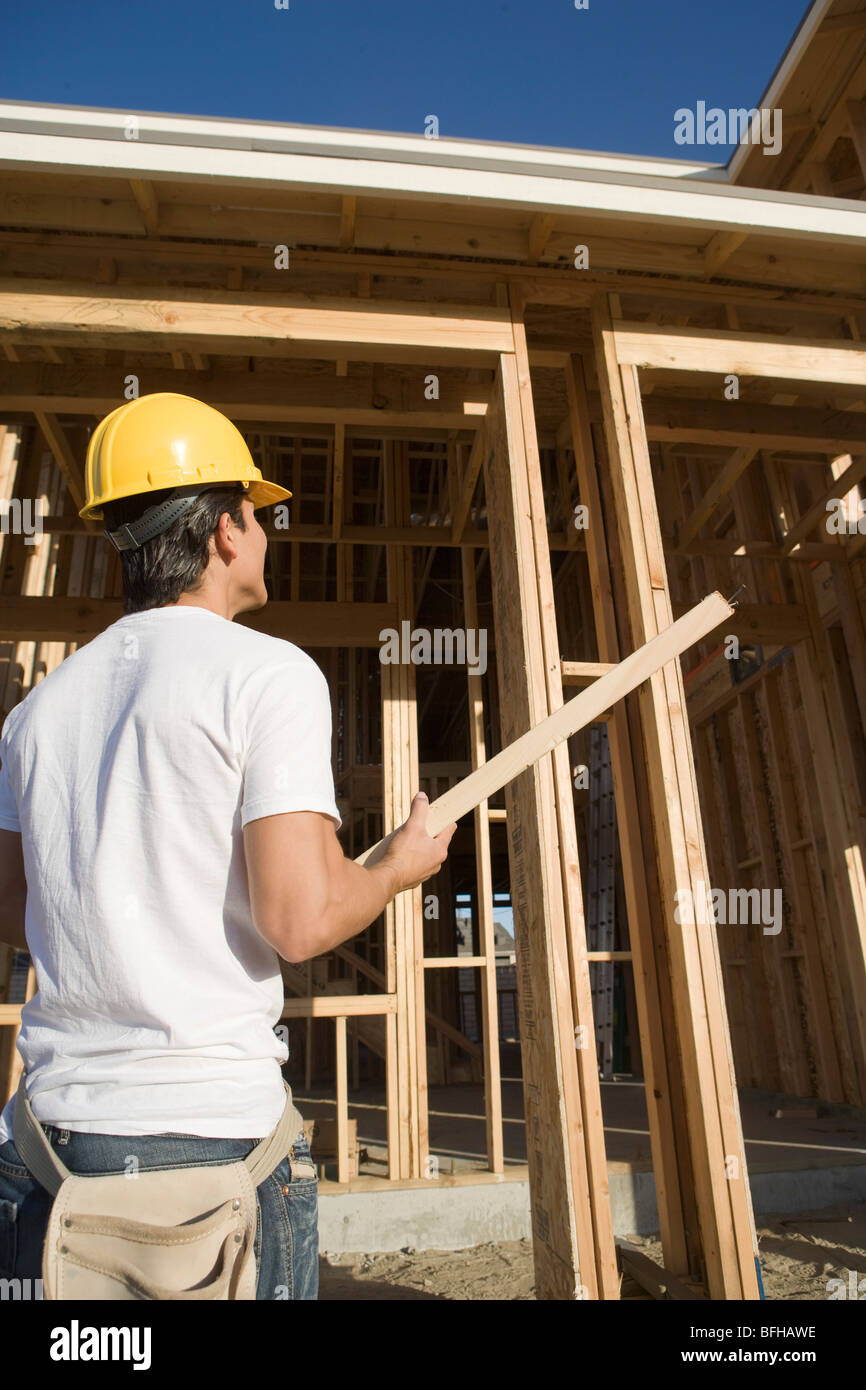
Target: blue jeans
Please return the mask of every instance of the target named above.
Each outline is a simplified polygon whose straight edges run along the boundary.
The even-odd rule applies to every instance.
[[[255,1247],[257,1277],[256,1300],[318,1299],[317,1177],[292,1171],[292,1164],[311,1164],[309,1143],[301,1131],[277,1168],[257,1189],[257,1225]],[[134,1154],[139,1171],[232,1163],[245,1158],[259,1140],[252,1139],[210,1138],[180,1134],[144,1136],[118,1136],[83,1133],[42,1125],[43,1133],[66,1166],[75,1174],[113,1174],[128,1171],[128,1158]],[[0,1145],[0,1278],[40,1279],[43,1245],[53,1198],[29,1175],[12,1140]]]

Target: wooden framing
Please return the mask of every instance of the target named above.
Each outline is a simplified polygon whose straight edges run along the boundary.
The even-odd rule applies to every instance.
[[[797,129],[779,162],[739,158],[735,165],[775,191],[648,167],[600,166],[566,153],[558,173],[543,152],[495,152],[458,210],[443,192],[473,183],[459,147],[417,171],[417,188],[359,187],[351,159],[282,150],[254,155],[239,191],[234,152],[219,148],[222,211],[210,213],[200,177],[116,168],[124,146],[103,136],[106,169],[49,187],[40,132],[16,133],[14,155],[0,161],[1,497],[49,500],[39,547],[4,529],[0,656],[6,709],[71,650],[119,616],[119,561],[78,517],[86,431],[117,403],[131,369],[145,391],[181,390],[211,401],[238,422],[263,468],[294,488],[290,530],[268,529],[273,601],[245,622],[311,649],[326,669],[334,703],[334,758],[349,853],[355,858],[403,819],[420,784],[446,813],[467,774],[491,768],[504,745],[563,707],[563,685],[592,686],[709,591],[749,587],[735,615],[604,715],[609,736],[626,920],[610,950],[587,951],[581,878],[581,823],[567,740],[476,806],[432,892],[442,916],[428,923],[422,890],[400,896],[378,924],[325,959],[286,969],[286,1019],[304,1041],[303,1077],[333,1081],[340,1188],[385,1180],[349,1176],[349,1109],[363,1074],[384,1088],[388,1182],[436,1182],[427,1082],[483,1084],[484,1167],[448,1181],[501,1181],[513,1166],[501,1096],[496,896],[512,892],[537,1289],[540,1298],[618,1298],[619,1281],[608,1197],[602,1102],[594,1049],[574,1046],[585,1029],[593,1037],[590,961],[631,969],[636,1023],[632,1054],[644,1080],[668,1290],[737,1299],[757,1297],[754,1230],[734,1083],[866,1105],[866,758],[866,548],[857,528],[838,537],[823,525],[828,500],[850,493],[855,508],[866,475],[864,215],[857,173],[840,174],[840,141],[859,152],[866,71],[853,49],[822,129]],[[781,884],[785,919],[778,940],[674,921],[675,894],[711,880],[737,889]],[[402,625],[489,627],[489,675],[377,662],[382,630]],[[0,962],[0,1068],[10,1082],[21,999],[8,997],[11,953]],[[458,950],[453,903],[468,882],[474,891],[475,941]],[[404,149],[370,135],[371,177],[396,176]],[[592,244],[592,272],[569,269],[576,227]],[[270,241],[292,243],[291,276],[275,272]],[[734,635],[742,645],[736,680],[720,649]],[[721,398],[727,375],[744,377],[742,400]],[[471,975],[479,1019],[462,1015]],[[825,28],[824,45],[854,44]],[[176,157],[156,144],[148,159]]]
[[[680,671],[673,663],[640,693],[645,754],[650,768],[649,785],[671,965],[675,972],[674,1004],[687,1110],[692,1112],[692,1164],[710,1294],[714,1297],[757,1298],[757,1247],[731,1063],[715,936],[707,922],[696,922],[694,934],[679,929],[673,918],[680,894],[689,893],[697,903],[709,879],[690,743],[684,717],[685,698]],[[597,366],[605,411],[605,427],[624,567],[632,633],[645,641],[670,621],[671,609],[636,371],[618,358],[620,347],[608,303],[599,299],[594,312]]]

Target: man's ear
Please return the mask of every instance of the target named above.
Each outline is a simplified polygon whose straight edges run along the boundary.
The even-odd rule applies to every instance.
[[[227,510],[220,515],[218,525],[210,538],[215,552],[219,554],[224,558],[235,558],[238,553],[236,539],[237,526]]]

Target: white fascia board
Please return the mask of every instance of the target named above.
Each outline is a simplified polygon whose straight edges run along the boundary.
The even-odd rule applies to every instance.
[[[6,130],[0,134],[0,168],[68,174],[104,172],[118,177],[227,184],[239,187],[282,187],[324,193],[399,198],[409,201],[439,200],[467,208],[504,208],[565,215],[579,214],[652,227],[679,226],[705,230],[708,236],[717,230],[850,245],[866,249],[866,204],[856,200],[826,198],[652,174],[582,168],[579,172],[560,167],[519,174],[506,169],[449,164],[421,157],[415,162],[366,158],[355,153],[301,153],[219,144],[152,143],[144,139],[49,135]]]
[[[330,155],[341,158],[366,158],[373,161],[484,169],[515,173],[573,174],[583,171],[726,180],[725,164],[703,161],[655,158],[455,138],[427,139],[419,135],[171,115],[0,101],[0,140],[6,131],[56,137],[115,140],[123,138],[124,122],[134,117],[140,127],[140,144],[257,151],[278,154]]]

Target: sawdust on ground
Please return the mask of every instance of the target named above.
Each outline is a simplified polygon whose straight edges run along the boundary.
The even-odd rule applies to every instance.
[[[489,1243],[458,1251],[413,1251],[410,1246],[402,1252],[370,1255],[323,1255],[320,1260],[320,1300],[533,1300],[535,1296],[531,1241],[525,1239],[507,1242]],[[767,1300],[825,1300],[841,1287],[829,1281],[841,1279],[848,1291],[853,1270],[857,1281],[866,1280],[866,1203],[760,1221],[758,1234],[764,1290]],[[660,1242],[648,1237],[630,1236],[630,1241],[659,1263],[662,1256]]]

